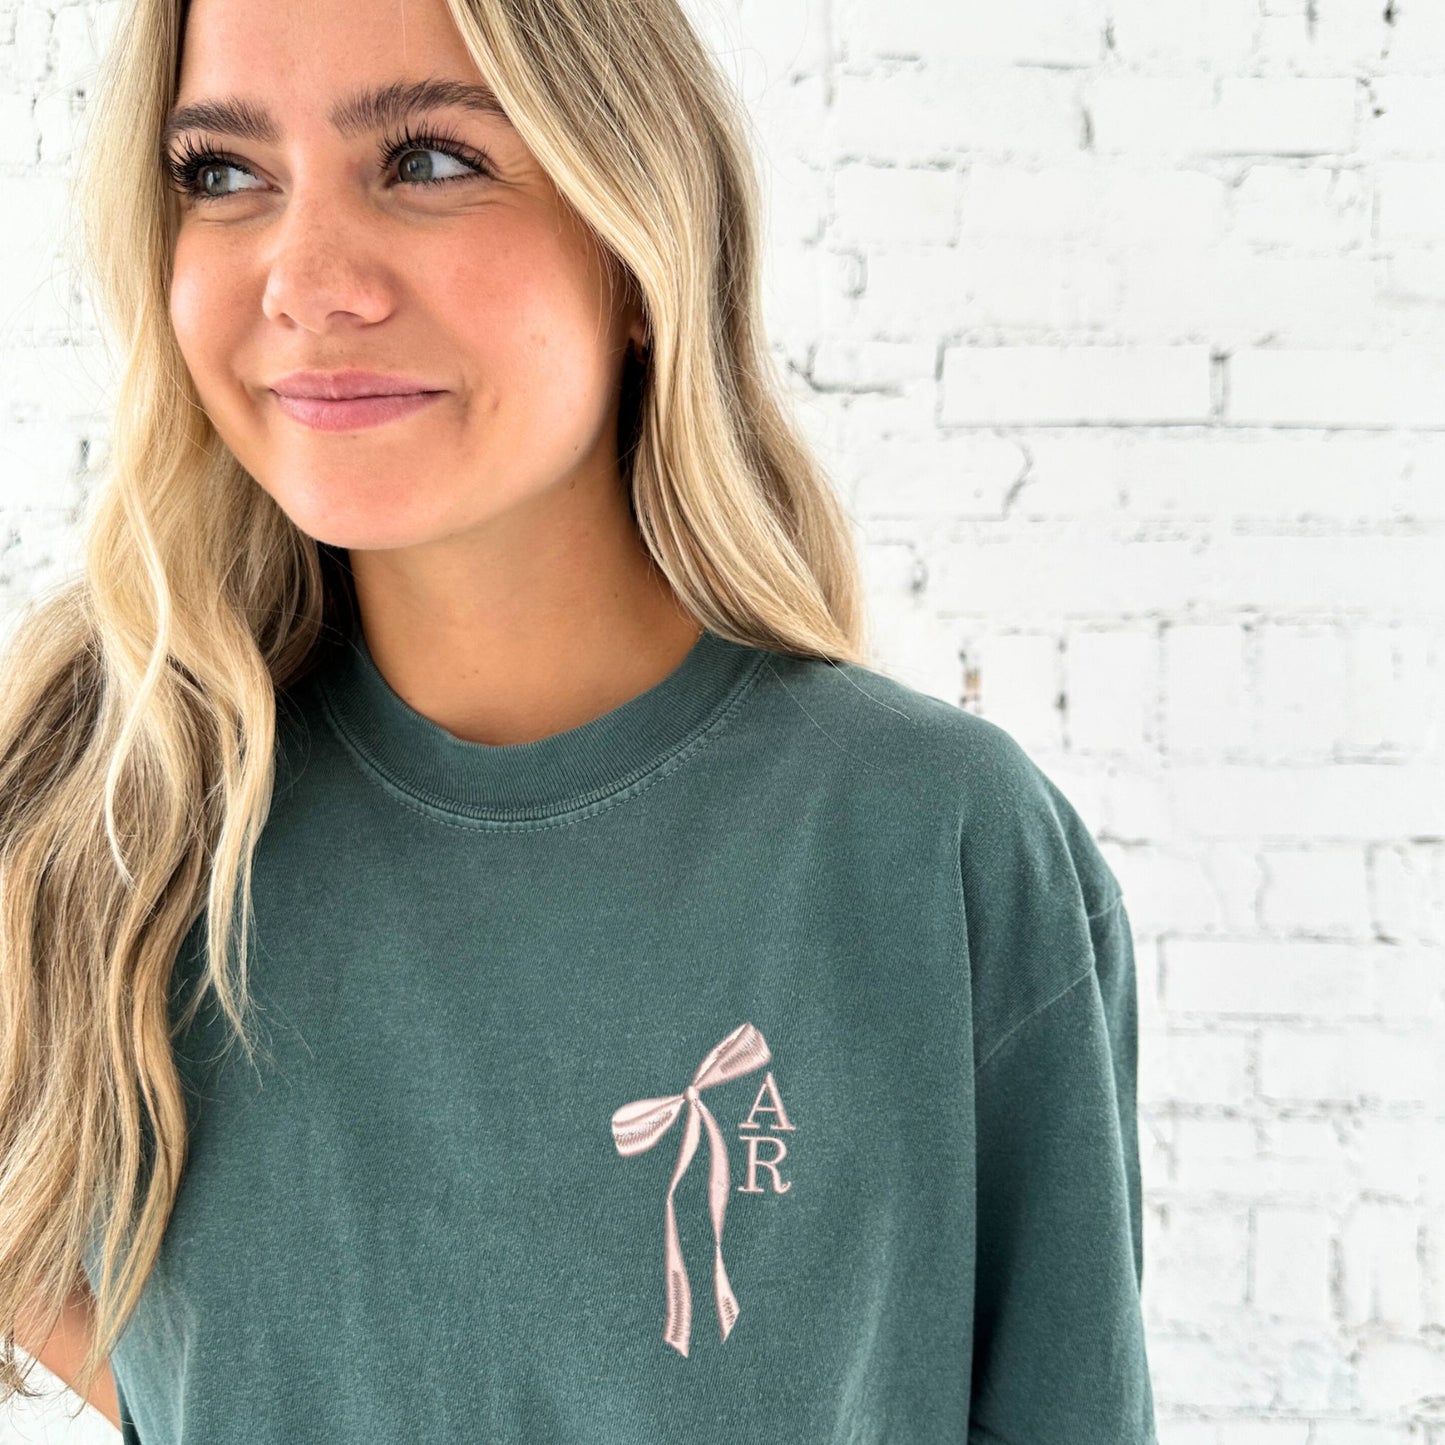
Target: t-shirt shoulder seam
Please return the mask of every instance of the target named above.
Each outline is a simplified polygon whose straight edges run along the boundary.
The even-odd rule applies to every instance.
[[[1052,996],[1038,1005],[1021,1019],[1015,1022],[987,1051],[975,1064],[973,1072],[975,1079],[981,1070],[1016,1033],[1040,1014],[1059,1002],[1081,983],[1095,973],[1095,965],[1091,959],[1089,967],[1072,980],[1064,985]],[[1124,902],[1124,895],[1121,889],[1101,909],[1085,915],[1086,921],[1093,922],[1107,917],[1116,912]],[[961,880],[958,892],[961,898],[962,890]]]
[[[1086,914],[1086,919],[1091,921],[1105,917],[1117,910],[1123,904],[1123,894],[1120,890],[1103,907],[1095,912]]]
[[[1007,1029],[1004,1033],[975,1064],[973,1072],[975,1078],[1012,1038],[1023,1028],[1066,998],[1083,983],[1092,977],[1095,971],[1092,962],[1090,966],[1051,997],[1037,1006]]]

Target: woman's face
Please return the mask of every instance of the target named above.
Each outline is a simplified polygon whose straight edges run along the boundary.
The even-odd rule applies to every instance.
[[[197,194],[182,196],[169,311],[180,349],[214,428],[244,466],[304,532],[341,547],[387,548],[447,539],[582,482],[607,486],[617,479],[616,418],[623,354],[644,333],[636,306],[609,297],[603,256],[504,116],[458,103],[377,115],[367,96],[404,100],[419,81],[484,86],[442,0],[193,0],[187,22],[176,108],[227,102],[233,115],[213,114],[168,135],[166,155],[184,166]],[[393,404],[400,414],[376,424],[361,425],[367,402],[344,408],[282,400],[274,389],[290,372],[350,369],[391,374],[434,396]],[[237,124],[238,106],[256,125]]]

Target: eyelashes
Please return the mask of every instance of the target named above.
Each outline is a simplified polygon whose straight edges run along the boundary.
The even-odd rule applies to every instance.
[[[438,186],[494,175],[489,159],[463,142],[442,125],[414,132],[408,125],[400,134],[385,134],[378,144],[378,164],[387,170],[403,155],[412,151],[437,151],[468,166],[474,174],[423,178],[402,183],[409,186]],[[170,186],[183,195],[199,201],[212,201],[244,193],[238,190],[217,195],[205,192],[200,185],[200,173],[210,167],[234,168],[252,176],[250,168],[236,156],[187,136],[175,150],[163,156],[163,166]]]

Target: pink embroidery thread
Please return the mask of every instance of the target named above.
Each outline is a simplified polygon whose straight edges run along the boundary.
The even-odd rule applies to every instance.
[[[618,1153],[627,1158],[652,1148],[667,1132],[685,1104],[689,1106],[683,1137],[666,1198],[665,1219],[666,1313],[663,1339],[686,1358],[688,1352],[691,1318],[690,1290],[676,1226],[674,1193],[698,1146],[701,1126],[706,1126],[710,1140],[709,1206],[715,1238],[714,1286],[722,1340],[726,1340],[740,1311],[728,1280],[722,1256],[723,1225],[730,1185],[726,1143],[714,1117],[701,1100],[701,1091],[754,1071],[771,1061],[769,1048],[761,1033],[748,1022],[733,1031],[710,1051],[681,1095],[643,1099],[620,1107],[612,1116],[611,1127]]]

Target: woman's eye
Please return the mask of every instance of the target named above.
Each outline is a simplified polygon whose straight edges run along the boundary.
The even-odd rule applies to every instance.
[[[421,147],[414,147],[404,152],[397,168],[401,179],[420,184],[429,184],[475,173],[475,167],[444,150]],[[434,161],[424,164],[415,164],[417,158],[442,157],[442,174],[436,174],[437,167]],[[457,168],[449,174],[445,171],[448,165]]]
[[[233,191],[211,189],[207,182],[212,178],[221,176],[229,170],[244,175],[251,174],[241,167],[222,161],[214,161],[194,167],[194,177],[189,188],[191,193],[206,199],[237,193]]]

